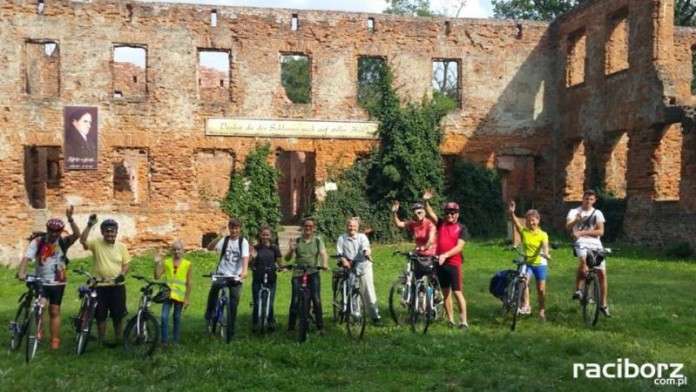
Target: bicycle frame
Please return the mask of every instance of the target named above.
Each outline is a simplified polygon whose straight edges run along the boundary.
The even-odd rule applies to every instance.
[[[259,323],[259,332],[263,333],[267,326],[272,321],[269,319],[271,304],[271,286],[268,280],[270,272],[274,270],[279,270],[278,268],[272,267],[265,267],[264,270],[263,280],[259,289],[253,299],[251,305],[253,309],[256,305],[254,301],[259,301],[257,308],[257,320]],[[266,294],[266,299],[264,303],[264,293]]]
[[[239,276],[231,276],[212,273],[204,275],[202,276],[211,278],[213,284],[222,283],[218,297],[211,319],[209,320],[208,329],[211,334],[215,334],[215,330],[219,325],[221,337],[225,338],[227,343],[229,343],[231,339],[231,318],[229,309],[231,301],[231,293],[227,292],[231,289],[230,285],[235,285],[243,283]],[[230,320],[225,320],[225,315],[226,309],[227,307],[227,317]]]
[[[27,275],[25,279],[27,287],[27,291],[21,295],[18,301],[20,305],[17,312],[15,320],[10,322],[11,344],[11,350],[16,350],[21,344],[22,339],[26,334],[26,362],[29,363],[34,357],[36,353],[40,339],[39,335],[43,329],[43,313],[44,303],[41,293],[42,284],[45,283],[41,278],[34,275]]]
[[[108,280],[95,278],[89,273],[83,270],[75,270],[76,273],[87,276],[87,286],[80,286],[78,289],[78,295],[82,302],[76,318],[75,319],[77,352],[78,356],[84,353],[88,341],[92,323],[98,302],[97,289],[97,284]]]
[[[611,253],[613,249],[607,248],[598,248],[580,247],[576,246],[576,250],[584,250],[587,254],[585,260],[585,264],[587,268],[582,284],[581,289],[582,297],[580,301],[583,316],[583,320],[589,325],[594,326],[597,324],[599,317],[601,297],[601,289],[597,272],[605,259],[605,254]]]

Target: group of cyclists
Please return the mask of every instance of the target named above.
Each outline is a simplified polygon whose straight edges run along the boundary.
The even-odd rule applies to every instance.
[[[66,283],[67,251],[78,239],[83,248],[92,252],[92,275],[102,281],[96,290],[99,299],[95,317],[97,321],[99,342],[105,345],[106,319],[111,316],[116,341],[122,339],[122,320],[126,313],[126,291],[124,283],[132,258],[125,244],[117,240],[119,225],[114,219],[107,219],[100,224],[101,237],[89,238],[89,234],[98,221],[96,215],[90,215],[85,230],[81,232],[73,218],[74,209],[71,205],[65,212],[72,233],[64,237],[65,223],[59,218],[48,219],[45,232],[31,240],[18,268],[17,279],[26,280],[28,263],[34,261],[37,275],[43,280],[42,296],[48,303],[50,319],[50,347],[57,350],[60,346],[61,304]],[[292,272],[292,298],[289,312],[288,331],[294,330],[297,319],[296,305],[302,269],[306,270],[317,334],[325,334],[321,296],[320,269],[328,269],[328,256],[323,239],[315,234],[316,223],[313,218],[303,219],[300,237],[289,240],[287,253],[283,255],[277,245],[272,242],[272,228],[265,226],[260,228],[255,246],[241,235],[242,221],[232,217],[206,248],[220,253],[215,275],[231,276],[237,279],[211,284],[205,314],[206,321],[211,319],[222,283],[229,286],[232,320],[229,330],[233,337],[243,281],[252,269],[252,293],[258,293],[265,273],[270,272],[265,283],[270,286],[270,308],[267,325],[271,331],[277,328],[273,306],[276,288],[276,269],[284,272],[284,263],[293,259],[297,268]],[[425,190],[422,201],[411,204],[411,219],[402,222],[398,215],[400,201],[393,201],[391,205],[392,222],[398,227],[412,232],[417,254],[437,256],[436,274],[442,291],[445,313],[450,327],[468,328],[466,301],[463,294],[462,251],[468,239],[467,226],[459,222],[459,206],[454,200],[443,204],[443,217],[438,217],[431,205],[432,191]],[[158,251],[154,259],[154,279],[164,279],[170,290],[169,299],[162,304],[161,344],[178,344],[182,310],[188,306],[191,293],[191,263],[184,258],[184,246],[180,240],[171,245],[171,257],[164,258]],[[346,232],[338,238],[336,247],[341,267],[356,269],[360,278],[360,289],[374,325],[381,325],[373,279],[370,242],[367,236],[359,231],[360,218],[352,217],[346,220]],[[509,202],[509,215],[520,238],[527,259],[529,273],[535,277],[538,299],[538,317],[545,320],[547,262],[550,258],[548,235],[540,228],[540,214],[535,210],[526,211],[524,221],[515,215],[515,202]],[[581,298],[580,285],[587,271],[585,249],[600,248],[605,220],[602,212],[594,208],[596,193],[585,189],[581,206],[568,211],[565,224],[575,240],[575,254],[578,258],[574,299]],[[603,263],[597,268],[601,291],[600,311],[608,318],[606,269]],[[519,313],[531,314],[528,294]],[[168,338],[168,320],[173,312],[173,332],[171,342]],[[252,317],[252,330],[257,330],[259,322],[256,309]],[[458,307],[458,322],[454,316],[453,301]],[[259,299],[255,297],[253,303],[258,307]],[[43,339],[43,331],[39,331],[38,339]]]

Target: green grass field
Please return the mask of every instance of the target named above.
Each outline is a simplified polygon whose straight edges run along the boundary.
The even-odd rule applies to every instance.
[[[583,325],[578,304],[570,299],[576,263],[569,248],[555,250],[548,280],[547,322],[524,315],[515,332],[509,331],[509,323],[497,316],[501,303],[487,292],[490,278],[495,271],[512,267],[512,254],[503,250],[502,243],[472,241],[465,246],[464,293],[469,308],[469,330],[449,329],[443,321],[431,327],[427,335],[412,334],[408,327],[396,327],[389,317],[387,300],[390,283],[403,271],[405,259],[390,255],[395,248],[407,250],[408,244],[375,248],[375,281],[385,327],[368,327],[362,342],[352,343],[343,328],[330,322],[330,273],[322,274],[323,302],[328,334],[322,337],[312,334],[303,345],[286,333],[290,274],[280,275],[275,307],[281,330],[263,337],[250,334],[250,280],[245,285],[239,310],[236,339],[228,345],[207,334],[202,315],[210,281],[200,276],[214,268],[216,257],[206,253],[188,254],[194,269],[192,302],[183,319],[182,344],[176,348],[159,349],[147,360],[129,359],[121,348],[100,348],[91,342],[85,355],[77,357],[70,321],[79,306],[76,289],[84,279],[72,273],[63,303],[62,348],[52,352],[44,340],[33,363],[25,365],[23,351],[9,352],[9,332],[3,335],[0,357],[0,391],[50,390],[55,391],[82,391],[187,390],[204,391],[259,390],[316,391],[529,390],[648,390],[676,388],[656,385],[653,379],[590,379],[573,377],[573,363],[615,363],[621,358],[637,364],[682,363],[688,390],[696,384],[696,351],[694,347],[696,263],[686,260],[665,260],[645,249],[624,249],[611,255],[608,261],[611,319],[602,317],[595,328]],[[25,287],[14,278],[14,268],[0,270],[0,319],[6,327],[16,310],[16,300]],[[138,258],[133,261],[131,273],[152,274],[152,258]],[[139,281],[128,279],[129,310],[134,313],[139,296]],[[71,261],[71,268],[88,265],[88,259]]]

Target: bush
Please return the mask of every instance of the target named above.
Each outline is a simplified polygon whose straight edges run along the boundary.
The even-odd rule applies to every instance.
[[[233,173],[230,187],[222,204],[222,210],[230,216],[239,218],[243,224],[241,228],[242,234],[249,238],[254,238],[261,226],[268,225],[277,233],[280,221],[280,200],[277,190],[277,183],[280,173],[266,161],[270,153],[270,143],[262,146],[257,145],[254,151],[250,152],[246,159],[244,167],[241,173]]]
[[[672,242],[668,244],[665,248],[663,252],[665,256],[669,257],[685,259],[690,257],[693,255],[690,243],[685,241],[680,241],[678,242]]]

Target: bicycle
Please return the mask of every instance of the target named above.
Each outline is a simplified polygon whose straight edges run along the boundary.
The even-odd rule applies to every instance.
[[[159,343],[160,331],[159,325],[155,316],[150,309],[150,302],[161,303],[169,299],[170,288],[165,283],[151,280],[140,275],[133,275],[133,278],[140,280],[145,281],[146,285],[141,288],[141,297],[138,309],[135,314],[128,322],[124,331],[124,337],[123,342],[126,353],[132,356],[139,357],[146,357],[151,355],[154,351]],[[155,287],[159,287],[160,291],[156,294],[153,293]]]
[[[270,318],[271,300],[271,286],[268,281],[269,274],[275,269],[276,271],[280,271],[280,268],[266,266],[263,270],[263,279],[259,289],[251,304],[253,310],[252,311],[256,313],[258,322],[258,330],[259,334],[263,334],[266,330],[270,331],[271,329],[269,325],[272,321]],[[255,303],[256,298],[258,298],[259,304]]]
[[[19,306],[14,320],[10,322],[10,347],[11,351],[16,351],[20,345],[25,335],[26,337],[26,346],[25,359],[28,364],[35,356],[39,343],[42,339],[43,325],[43,297],[41,294],[42,283],[46,283],[41,278],[34,275],[26,275],[25,282],[28,290],[20,296],[18,301]]]
[[[215,335],[218,328],[221,338],[225,339],[226,343],[230,342],[233,334],[232,327],[232,304],[229,292],[231,286],[241,284],[242,280],[237,276],[229,276],[212,273],[210,274],[204,274],[203,277],[209,277],[214,284],[223,283],[212,315],[207,324],[208,331],[211,335]]]
[[[356,340],[360,340],[363,336],[365,330],[367,317],[362,294],[361,295],[359,284],[360,277],[357,273],[351,260],[352,267],[348,268],[341,266],[341,255],[333,255],[332,258],[338,259],[339,268],[333,272],[332,280],[333,302],[332,300],[334,320],[339,323],[345,323],[347,332],[350,337]]]
[[[96,311],[98,301],[97,296],[97,284],[108,280],[95,278],[89,273],[83,270],[75,270],[76,273],[87,276],[87,280],[86,285],[78,287],[78,296],[81,302],[77,317],[75,317],[74,323],[76,334],[76,343],[77,355],[82,355],[85,351],[90,338],[91,330]]]
[[[392,283],[389,296],[389,309],[392,318],[397,325],[410,324],[413,332],[422,329],[425,334],[430,325],[442,315],[443,295],[434,267],[438,261],[438,256],[421,256],[414,250],[408,252],[397,250],[392,255],[407,255],[407,267],[403,274]],[[419,279],[416,275],[421,275]]]
[[[505,317],[508,313],[512,312],[511,331],[515,330],[522,305],[523,297],[528,287],[529,279],[527,272],[527,264],[528,260],[537,256],[527,256],[517,247],[511,247],[507,250],[514,250],[518,256],[511,261],[517,266],[516,270],[509,270],[507,276],[505,288],[503,295],[501,299],[503,303],[501,311],[502,316]],[[542,258],[547,258],[546,255],[541,254]]]
[[[577,250],[584,250],[587,252],[586,263],[588,270],[581,284],[580,290],[582,294],[580,300],[580,304],[582,311],[584,322],[594,327],[597,324],[599,317],[601,297],[601,290],[597,273],[598,267],[605,261],[605,255],[613,251],[609,248],[596,248],[578,247]]]
[[[299,279],[300,285],[298,289],[298,295],[294,304],[293,302],[294,311],[299,319],[298,342],[303,343],[306,339],[309,330],[310,318],[310,312],[311,294],[309,284],[309,275],[307,274],[307,270],[312,267],[308,265],[303,265],[290,264],[285,265],[285,269],[292,270],[301,270],[302,274]],[[324,266],[318,266],[314,268],[321,270],[325,270]]]

